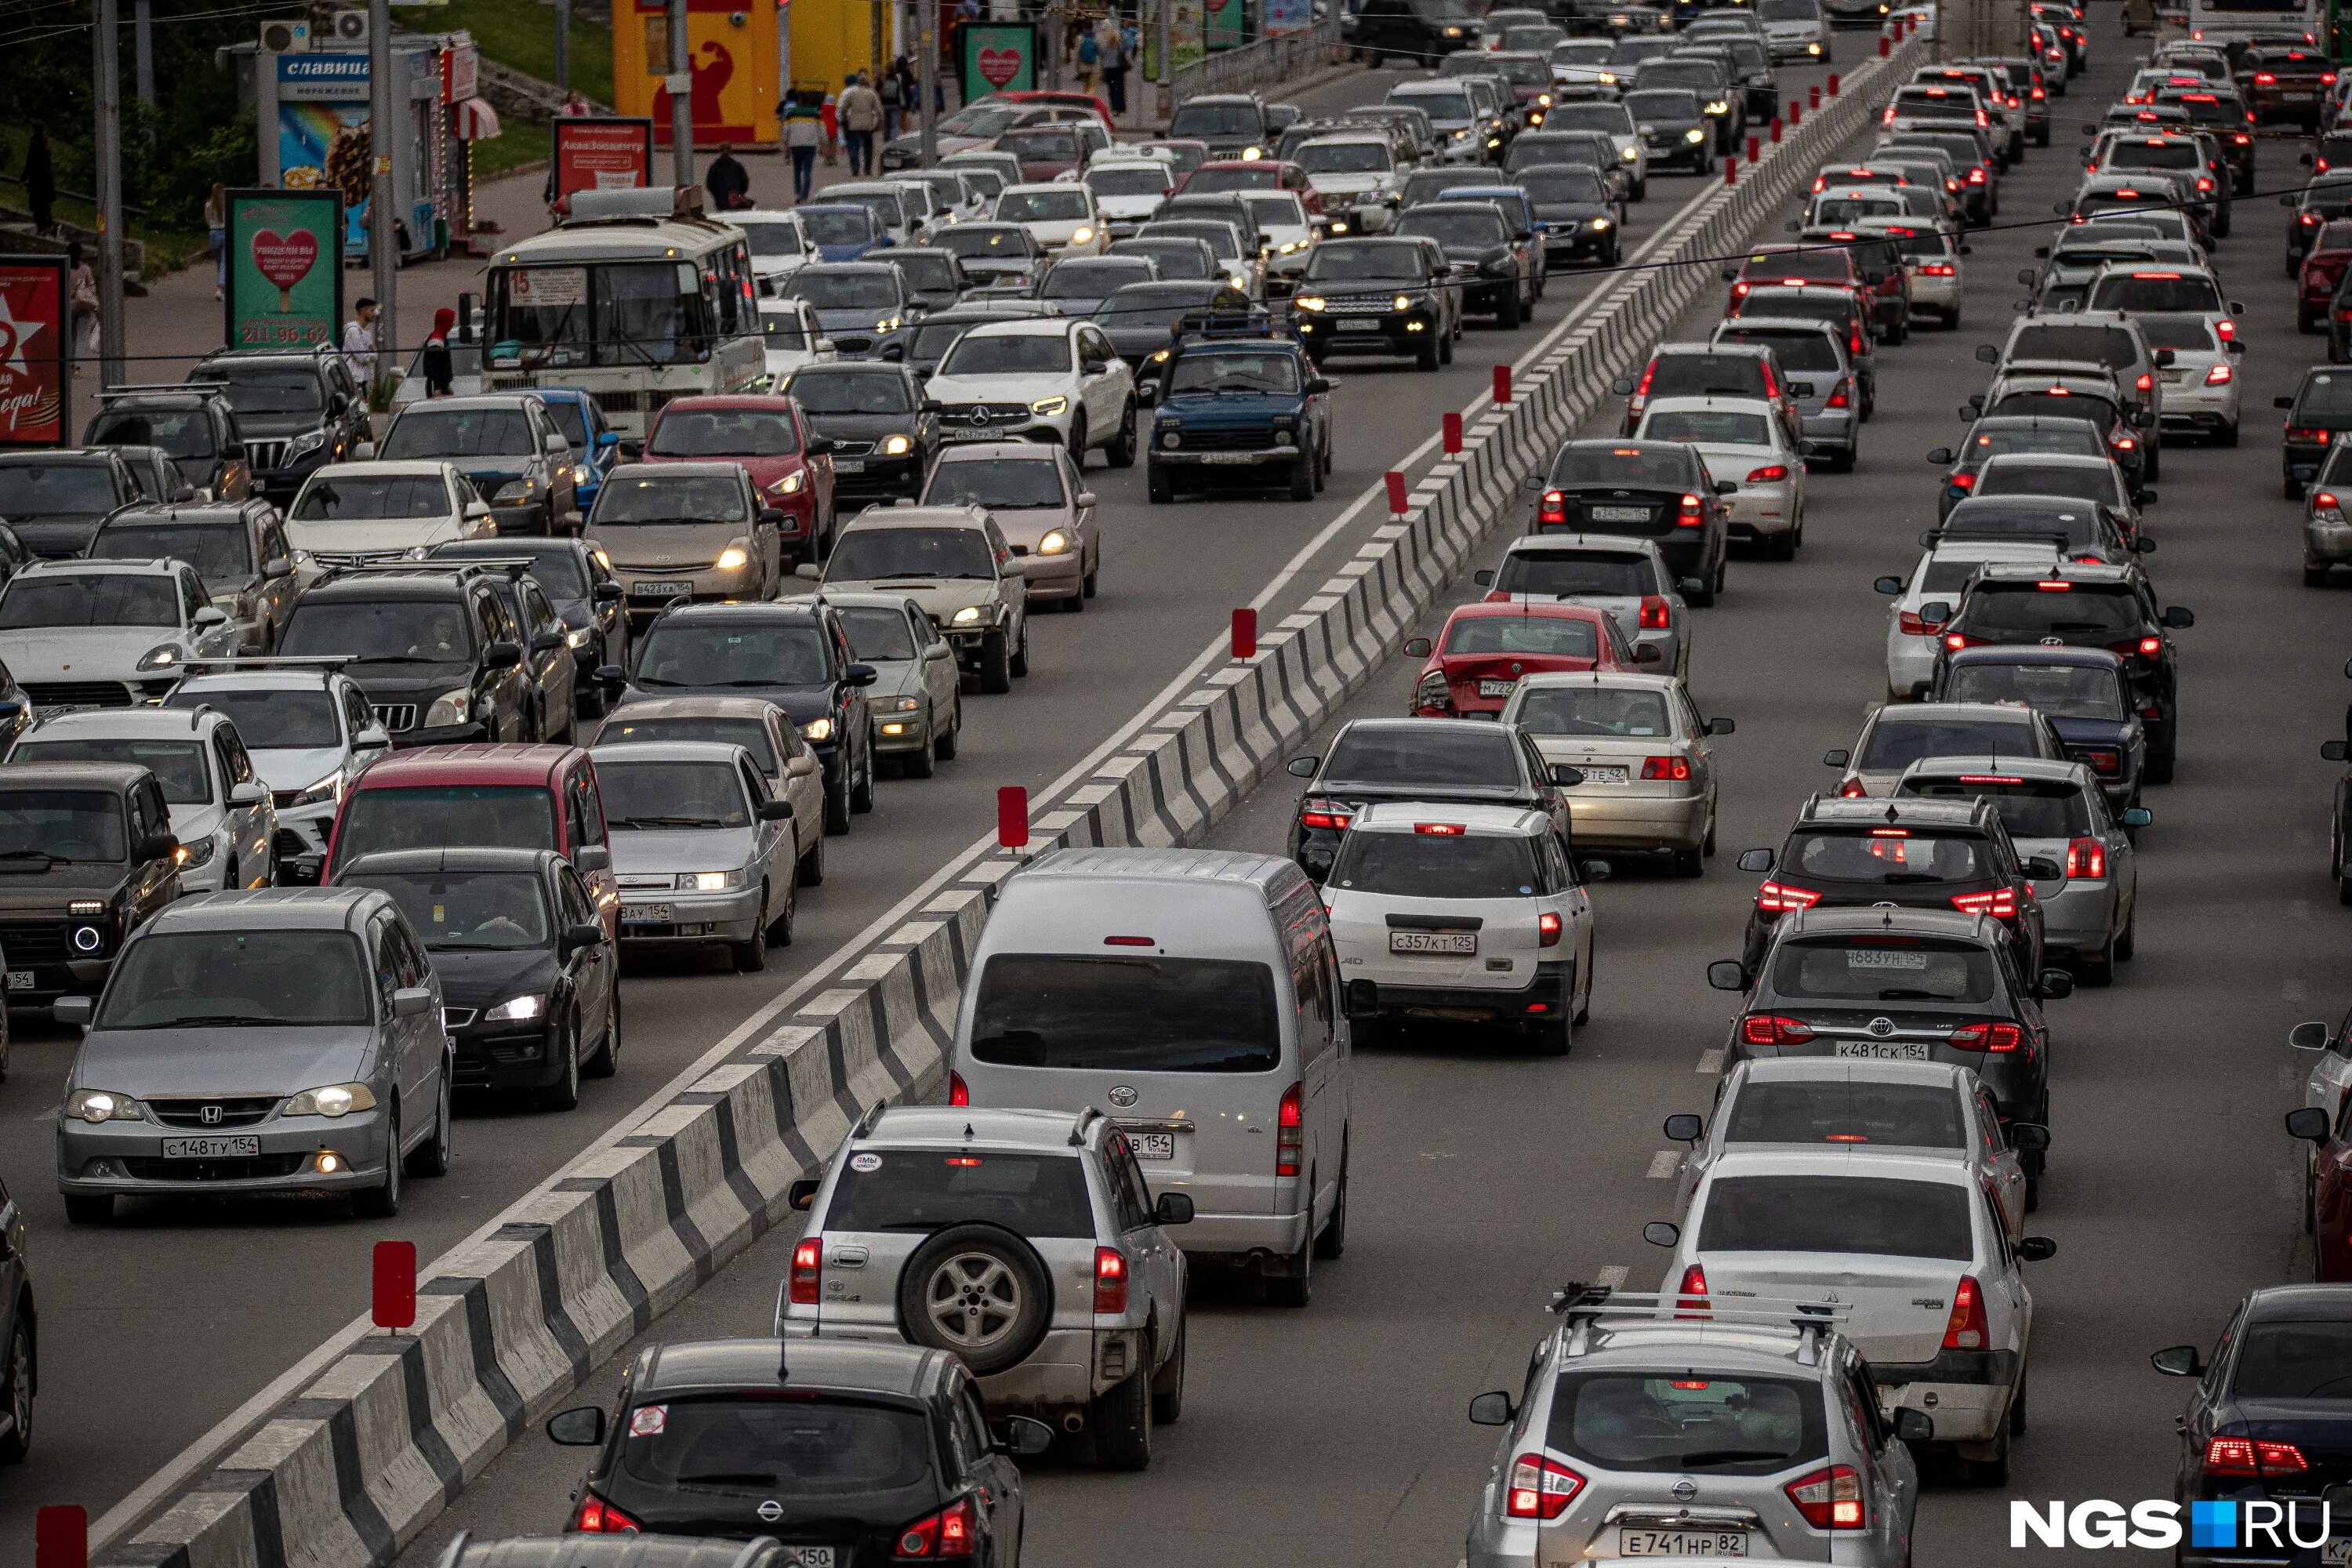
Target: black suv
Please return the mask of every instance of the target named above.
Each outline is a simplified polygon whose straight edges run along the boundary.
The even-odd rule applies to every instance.
[[[83,554],[100,524],[118,510],[139,503],[143,497],[134,476],[121,456],[110,448],[91,447],[0,453],[0,518],[5,518],[26,547],[42,559],[70,559]]]
[[[1264,156],[1275,144],[1276,130],[1269,124],[1265,104],[1254,93],[1201,94],[1184,99],[1174,110],[1167,135],[1171,139],[1199,140],[1206,144],[1211,161]]]
[[[607,667],[598,675],[619,703],[682,695],[751,696],[763,699],[782,708],[822,762],[825,790],[825,826],[830,834],[848,832],[850,813],[871,811],[875,772],[874,731],[865,689],[877,679],[875,667],[855,660],[837,610],[819,601],[688,604],[666,610],[640,635],[634,670]]]
[[[2039,859],[2021,866],[1996,806],[1981,797],[1958,799],[1837,797],[1815,795],[1804,804],[1781,850],[1749,848],[1737,861],[1742,871],[1771,874],[1758,890],[1747,928],[1741,963],[1755,974],[1781,915],[1822,906],[1941,910],[1990,915],[2009,927],[2019,948],[2019,972],[2038,976],[2043,959],[2042,913],[2032,883],[2063,877],[2063,867]]]
[[[2009,929],[1994,917],[1952,910],[1842,908],[1796,910],[1779,921],[1761,962],[1753,969],[1732,960],[1710,964],[1707,978],[1718,989],[1746,992],[1743,1012],[1731,1022],[1725,1069],[1743,1060],[1790,1057],[1853,1056],[1949,1063],[1972,1068],[1993,1094],[2005,1130],[2021,1122],[2047,1128],[2049,1037],[2040,1001],[2071,995],[2073,979],[2062,971],[2028,973]],[[2042,1153],[2027,1150],[2022,1159],[2030,1181],[2042,1173]]]
[[[1477,22],[1459,0],[1364,0],[1360,10],[1342,16],[1342,37],[1376,69],[1391,56],[1401,56],[1423,67],[1434,66],[1439,58],[1470,47],[1478,29]]]
[[[1548,763],[1521,728],[1486,721],[1412,718],[1361,720],[1349,722],[1334,738],[1327,754],[1297,756],[1286,764],[1288,773],[1308,781],[1290,829],[1288,853],[1318,883],[1328,874],[1340,839],[1356,813],[1379,801],[1439,801],[1515,805],[1546,812],[1564,840],[1570,837],[1570,813],[1561,788],[1582,783],[1584,774],[1572,765]]]
[[[146,768],[125,763],[24,763],[0,768],[0,943],[8,967],[7,1004],[16,1007],[44,1005],[65,994],[95,994],[101,990],[116,956],[131,931],[178,897],[177,846],[160,784]]]
[[[629,626],[623,585],[606,563],[581,539],[562,535],[551,538],[497,538],[448,542],[432,548],[428,560],[522,559],[562,621],[565,638],[577,666],[576,697],[580,717],[598,718],[605,707],[594,672],[603,667],[626,665]]]
[[[2122,659],[2147,741],[2146,782],[2168,784],[2173,776],[2179,742],[2177,650],[2168,632],[2194,626],[2194,615],[2183,606],[2158,607],[2151,585],[2137,566],[2072,561],[2058,564],[1989,563],[1971,576],[1956,612],[1945,600],[1922,604],[1921,619],[1940,631],[1935,686],[1942,686],[1950,655],[1971,646],[2027,644],[2112,648]]]
[[[286,628],[278,652],[289,658],[341,658],[396,748],[472,742],[527,742],[538,739],[530,725],[535,692],[519,626],[490,580],[496,568],[465,569],[404,563],[328,572],[301,597]]]
[[[810,1340],[746,1339],[657,1345],[640,1352],[625,1375],[609,1419],[601,1406],[580,1406],[551,1417],[544,1429],[555,1443],[600,1448],[576,1494],[570,1532],[775,1538],[799,1549],[798,1563],[874,1563],[941,1558],[997,1568],[1015,1563],[1025,1521],[1022,1476],[1013,1456],[1044,1453],[1054,1435],[1042,1422],[1009,1415],[992,1431],[974,1379],[953,1352],[899,1344]]]
[[[370,436],[365,395],[347,359],[331,346],[306,352],[224,351],[203,359],[185,379],[191,384],[215,384],[233,410],[255,490],[284,506],[317,467],[347,459]]]
[[[219,390],[197,386],[150,387],[116,388],[100,393],[100,408],[85,428],[84,444],[94,447],[152,447],[164,450],[184,479],[208,500],[238,500],[252,493],[252,476],[233,409]]]
[[[361,455],[385,460],[442,459],[456,466],[489,506],[499,535],[576,533],[582,526],[575,487],[586,472],[544,401],[530,392],[434,399],[407,405],[379,442]]]

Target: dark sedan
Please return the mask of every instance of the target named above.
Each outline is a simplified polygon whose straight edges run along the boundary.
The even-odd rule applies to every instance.
[[[2274,398],[2274,406],[2287,412],[2282,451],[2283,492],[2287,500],[2300,500],[2315,476],[2337,432],[2352,428],[2352,370],[2334,370],[2315,367],[2307,371],[2295,395]]]
[[[1462,311],[1491,314],[1497,327],[1513,330],[1533,308],[1536,290],[1536,265],[1531,244],[1518,244],[1499,209],[1487,202],[1467,200],[1432,204],[1407,209],[1397,221],[1400,235],[1435,240],[1458,282]]]
[[[926,398],[918,378],[903,364],[876,363],[858,364],[816,364],[795,371],[782,390],[798,401],[812,433],[832,439],[836,514],[861,504],[916,494],[940,446],[936,404]]]
[[[1728,521],[1720,492],[1738,489],[1734,482],[1714,483],[1694,447],[1679,442],[1596,439],[1568,442],[1558,452],[1547,475],[1528,477],[1538,499],[1528,533],[1622,534],[1653,541],[1675,577],[1697,579],[1706,586],[1686,595],[1695,606],[1711,605],[1724,581]]]
[[[1535,215],[1544,226],[1540,237],[1548,268],[1573,261],[1589,261],[1612,267],[1621,259],[1624,216],[1622,204],[1599,172],[1580,165],[1532,168],[1517,176],[1517,183],[1527,191]]]
[[[1653,165],[1675,164],[1696,174],[1707,171],[1712,158],[1713,135],[1710,120],[1703,111],[1699,94],[1682,88],[1647,88],[1626,92],[1622,100],[1639,128]]]

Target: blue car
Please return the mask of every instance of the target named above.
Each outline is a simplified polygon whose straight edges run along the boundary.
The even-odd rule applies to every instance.
[[[534,387],[577,454],[584,454],[575,483],[579,510],[584,518],[592,510],[604,480],[622,458],[620,436],[611,426],[592,394],[582,388],[563,386]]]
[[[2106,648],[2018,644],[1973,647],[1951,653],[1941,667],[1928,698],[1932,701],[2020,701],[2042,712],[2051,722],[2067,758],[2088,765],[2110,804],[2120,809],[2137,802],[2147,758],[2146,730],[2131,699],[2129,678],[2122,658]]]
[[[871,252],[891,247],[893,242],[870,208],[856,204],[835,203],[806,205],[797,209],[803,228],[824,262],[855,261],[865,258]]]
[[[1290,500],[1309,501],[1322,488],[1330,468],[1329,384],[1295,336],[1271,328],[1262,311],[1245,315],[1190,317],[1183,320],[1181,336],[1157,374],[1147,468],[1149,501],[1158,505],[1174,500],[1181,489],[1230,487],[1257,489],[1286,486]]]

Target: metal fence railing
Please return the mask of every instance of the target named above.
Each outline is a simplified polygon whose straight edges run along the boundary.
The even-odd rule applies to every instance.
[[[1339,47],[1339,20],[1341,8],[1334,5],[1307,30],[1266,37],[1240,47],[1213,52],[1176,71],[1171,88],[1176,104],[1201,94],[1239,91],[1287,80],[1330,63]]]

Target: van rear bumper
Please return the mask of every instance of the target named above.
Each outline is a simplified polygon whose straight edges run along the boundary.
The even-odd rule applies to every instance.
[[[1518,989],[1412,986],[1375,982],[1377,1012],[1383,1017],[1511,1023],[1553,1019],[1570,1004],[1574,964],[1567,961],[1538,964],[1530,985]]]
[[[1308,1219],[1303,1211],[1281,1215],[1237,1215],[1199,1211],[1192,1221],[1171,1234],[1189,1258],[1231,1262],[1245,1261],[1254,1256],[1286,1258],[1296,1254],[1307,1240]]]

